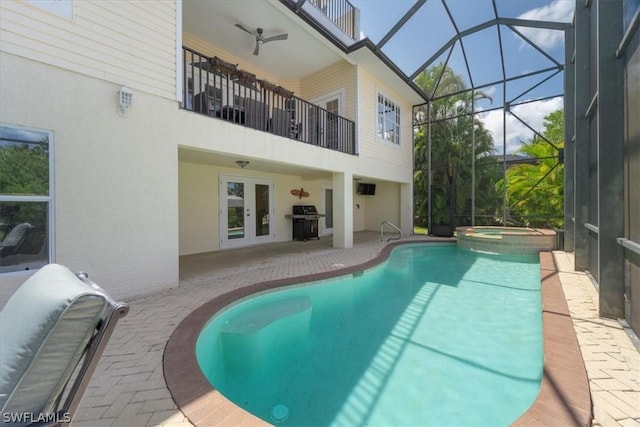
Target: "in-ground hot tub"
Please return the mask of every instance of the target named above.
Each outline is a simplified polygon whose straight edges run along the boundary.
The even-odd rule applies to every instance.
[[[556,235],[555,231],[547,229],[538,229],[522,227],[478,226],[471,227],[467,226],[457,228],[457,244],[459,248],[492,253],[525,254],[536,254],[542,251],[550,251],[556,249]]]

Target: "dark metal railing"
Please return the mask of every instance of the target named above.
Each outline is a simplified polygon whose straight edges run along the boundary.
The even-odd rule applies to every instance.
[[[357,17],[357,9],[347,0],[308,0],[308,2],[320,10],[323,14],[346,34],[353,39],[357,40],[359,36],[358,32]]]
[[[211,58],[183,46],[183,91],[182,108],[266,132],[349,154],[356,154],[355,133],[355,123],[343,117],[293,95],[293,92],[264,80],[216,57]]]

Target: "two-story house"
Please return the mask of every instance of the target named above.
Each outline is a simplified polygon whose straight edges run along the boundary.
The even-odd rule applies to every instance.
[[[412,106],[425,101],[368,40],[359,40],[358,11],[347,2],[313,0],[215,1],[173,0],[149,2],[127,1],[0,1],[0,170],[0,241],[3,247],[0,259],[1,301],[5,301],[31,270],[51,261],[90,272],[96,281],[107,284],[116,297],[130,297],[178,285],[179,256],[293,239],[294,235],[293,205],[314,205],[320,215],[316,232],[341,248],[352,247],[354,231],[379,230],[382,221],[389,220],[408,234],[412,229]]]

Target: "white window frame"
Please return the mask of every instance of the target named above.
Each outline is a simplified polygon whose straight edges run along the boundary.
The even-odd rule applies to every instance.
[[[375,113],[376,119],[376,136],[377,140],[398,147],[401,145],[401,109],[400,104],[393,99],[389,97],[382,91],[379,88],[376,92],[376,109]],[[381,106],[380,98],[382,98],[382,105],[385,106],[389,105],[395,113],[393,122],[389,118],[384,114],[381,121],[380,104]],[[390,134],[391,138],[385,138],[384,134]]]
[[[54,168],[54,132],[51,130],[11,124],[0,122],[0,127],[12,128],[18,130],[23,130],[43,133],[48,134],[49,142],[48,152],[49,154],[49,191],[47,196],[40,195],[36,196],[20,195],[4,195],[0,194],[0,202],[21,202],[48,203],[47,219],[48,223],[48,232],[47,236],[48,244],[48,263],[55,263],[55,217],[54,194],[55,184],[54,179],[55,175]],[[6,277],[32,273],[38,270],[38,267],[33,269],[24,269],[5,272],[0,271],[0,277]]]

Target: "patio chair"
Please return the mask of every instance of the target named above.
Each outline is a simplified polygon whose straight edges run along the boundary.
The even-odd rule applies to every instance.
[[[281,109],[277,108],[273,108],[271,123],[271,132],[277,135],[282,136],[290,137],[291,130],[292,116],[291,111]]]
[[[0,243],[0,258],[19,253],[21,248],[25,242],[31,231],[34,227],[29,223],[25,222],[17,225],[9,231],[9,232]]]
[[[244,106],[245,116],[245,125],[254,129],[263,130],[267,129],[267,116],[269,108],[268,104],[256,100],[251,98],[245,98]]]
[[[119,318],[128,314],[128,305],[114,301],[84,273],[73,274],[68,268],[55,264],[49,264],[40,269],[21,286],[8,301],[0,313],[0,411],[3,422],[14,426],[70,424],[85,390]]]

